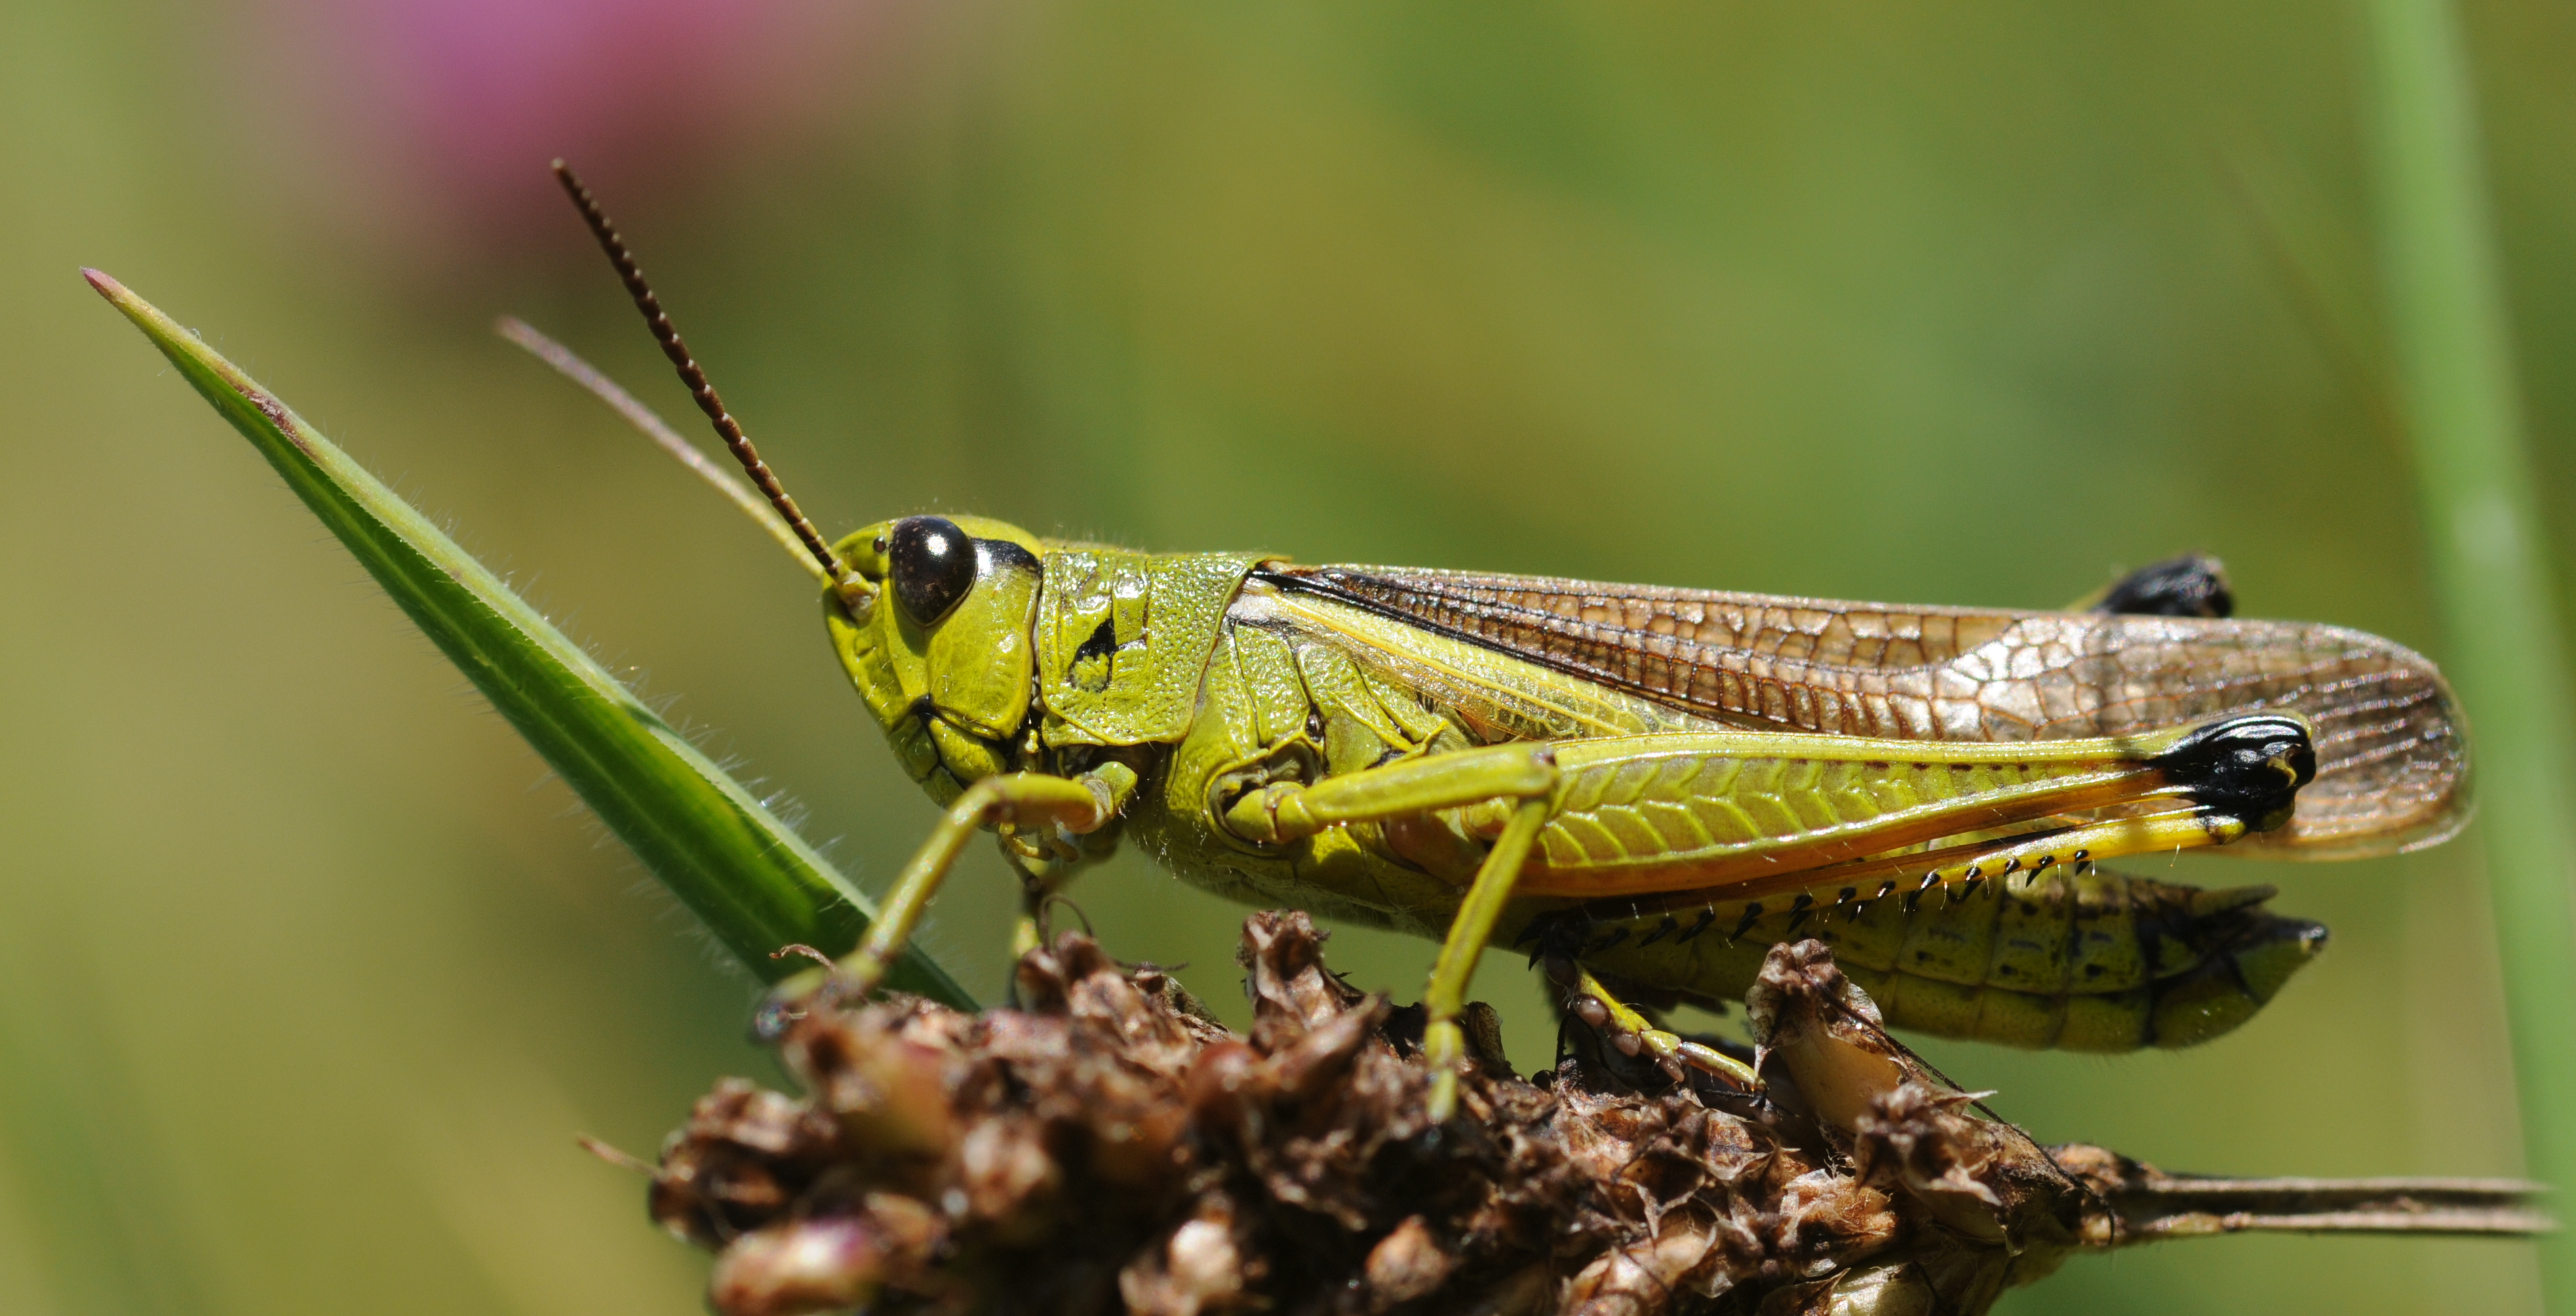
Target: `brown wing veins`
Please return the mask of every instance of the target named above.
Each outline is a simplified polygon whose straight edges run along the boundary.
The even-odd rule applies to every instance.
[[[1279,565],[1255,573],[1282,588],[1325,596],[1681,710],[1742,725],[1891,739],[2017,741],[2129,734],[2258,709],[2295,709],[2316,723],[2319,778],[2301,795],[2295,823],[2256,842],[2266,852],[2319,857],[2412,848],[2448,837],[2467,817],[2466,737],[2449,690],[2430,661],[2385,639],[2344,628],[2298,622],[1910,606],[1407,568]]]

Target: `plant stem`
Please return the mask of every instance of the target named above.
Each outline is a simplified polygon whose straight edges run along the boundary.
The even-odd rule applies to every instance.
[[[2576,921],[2571,920],[2571,858],[2576,848],[2567,820],[2571,721],[2554,590],[2543,554],[2534,482],[2523,447],[2507,319],[2485,196],[2469,72],[2456,15],[2446,0],[2369,0],[2374,59],[2377,226],[2395,361],[2422,494],[2432,572],[2449,641],[2448,666],[2474,722],[2483,803],[2480,824],[2510,1014],[2528,1173],[2563,1192],[2576,1184]],[[2562,1233],[2542,1241],[2542,1287],[2550,1311],[2576,1312],[2576,1235]]]

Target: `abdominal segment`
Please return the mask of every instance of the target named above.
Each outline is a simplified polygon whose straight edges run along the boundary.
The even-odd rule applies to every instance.
[[[1991,881],[1927,889],[1829,887],[1757,900],[1692,901],[1688,896],[1596,901],[1541,916],[1525,931],[1610,976],[1712,1002],[1740,999],[1771,945],[1808,938],[1825,941],[1845,971],[1877,1002],[1889,1025],[1933,1034],[2029,1047],[2104,1052],[2193,1045],[2232,1030],[2256,1012],[2326,944],[2323,926],[2273,914],[2265,906],[2271,887],[2210,891],[2113,874],[2083,863]]]

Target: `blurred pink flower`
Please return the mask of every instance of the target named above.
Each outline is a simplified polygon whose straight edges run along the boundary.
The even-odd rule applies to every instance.
[[[597,177],[701,177],[744,155],[764,156],[831,125],[860,101],[861,67],[890,8],[876,0],[265,0],[268,35],[250,63],[264,75],[291,61],[288,78],[258,76],[245,90],[262,108],[273,156],[371,229],[386,225],[424,237],[407,219],[423,220],[470,245],[511,238],[555,199],[543,166],[561,154]]]

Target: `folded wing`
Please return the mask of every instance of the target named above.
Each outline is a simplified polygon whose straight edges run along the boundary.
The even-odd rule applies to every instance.
[[[2289,826],[2229,849],[2294,857],[2340,857],[2418,848],[2452,836],[2469,815],[2465,728],[2448,687],[2429,660],[2383,638],[2344,628],[2297,622],[1939,608],[1609,584],[1565,579],[1362,566],[1272,566],[1255,575],[1282,589],[1331,598],[1688,713],[1741,725],[1896,740],[2013,741],[2124,735],[2261,709],[2295,709],[2316,724],[2319,770]]]

